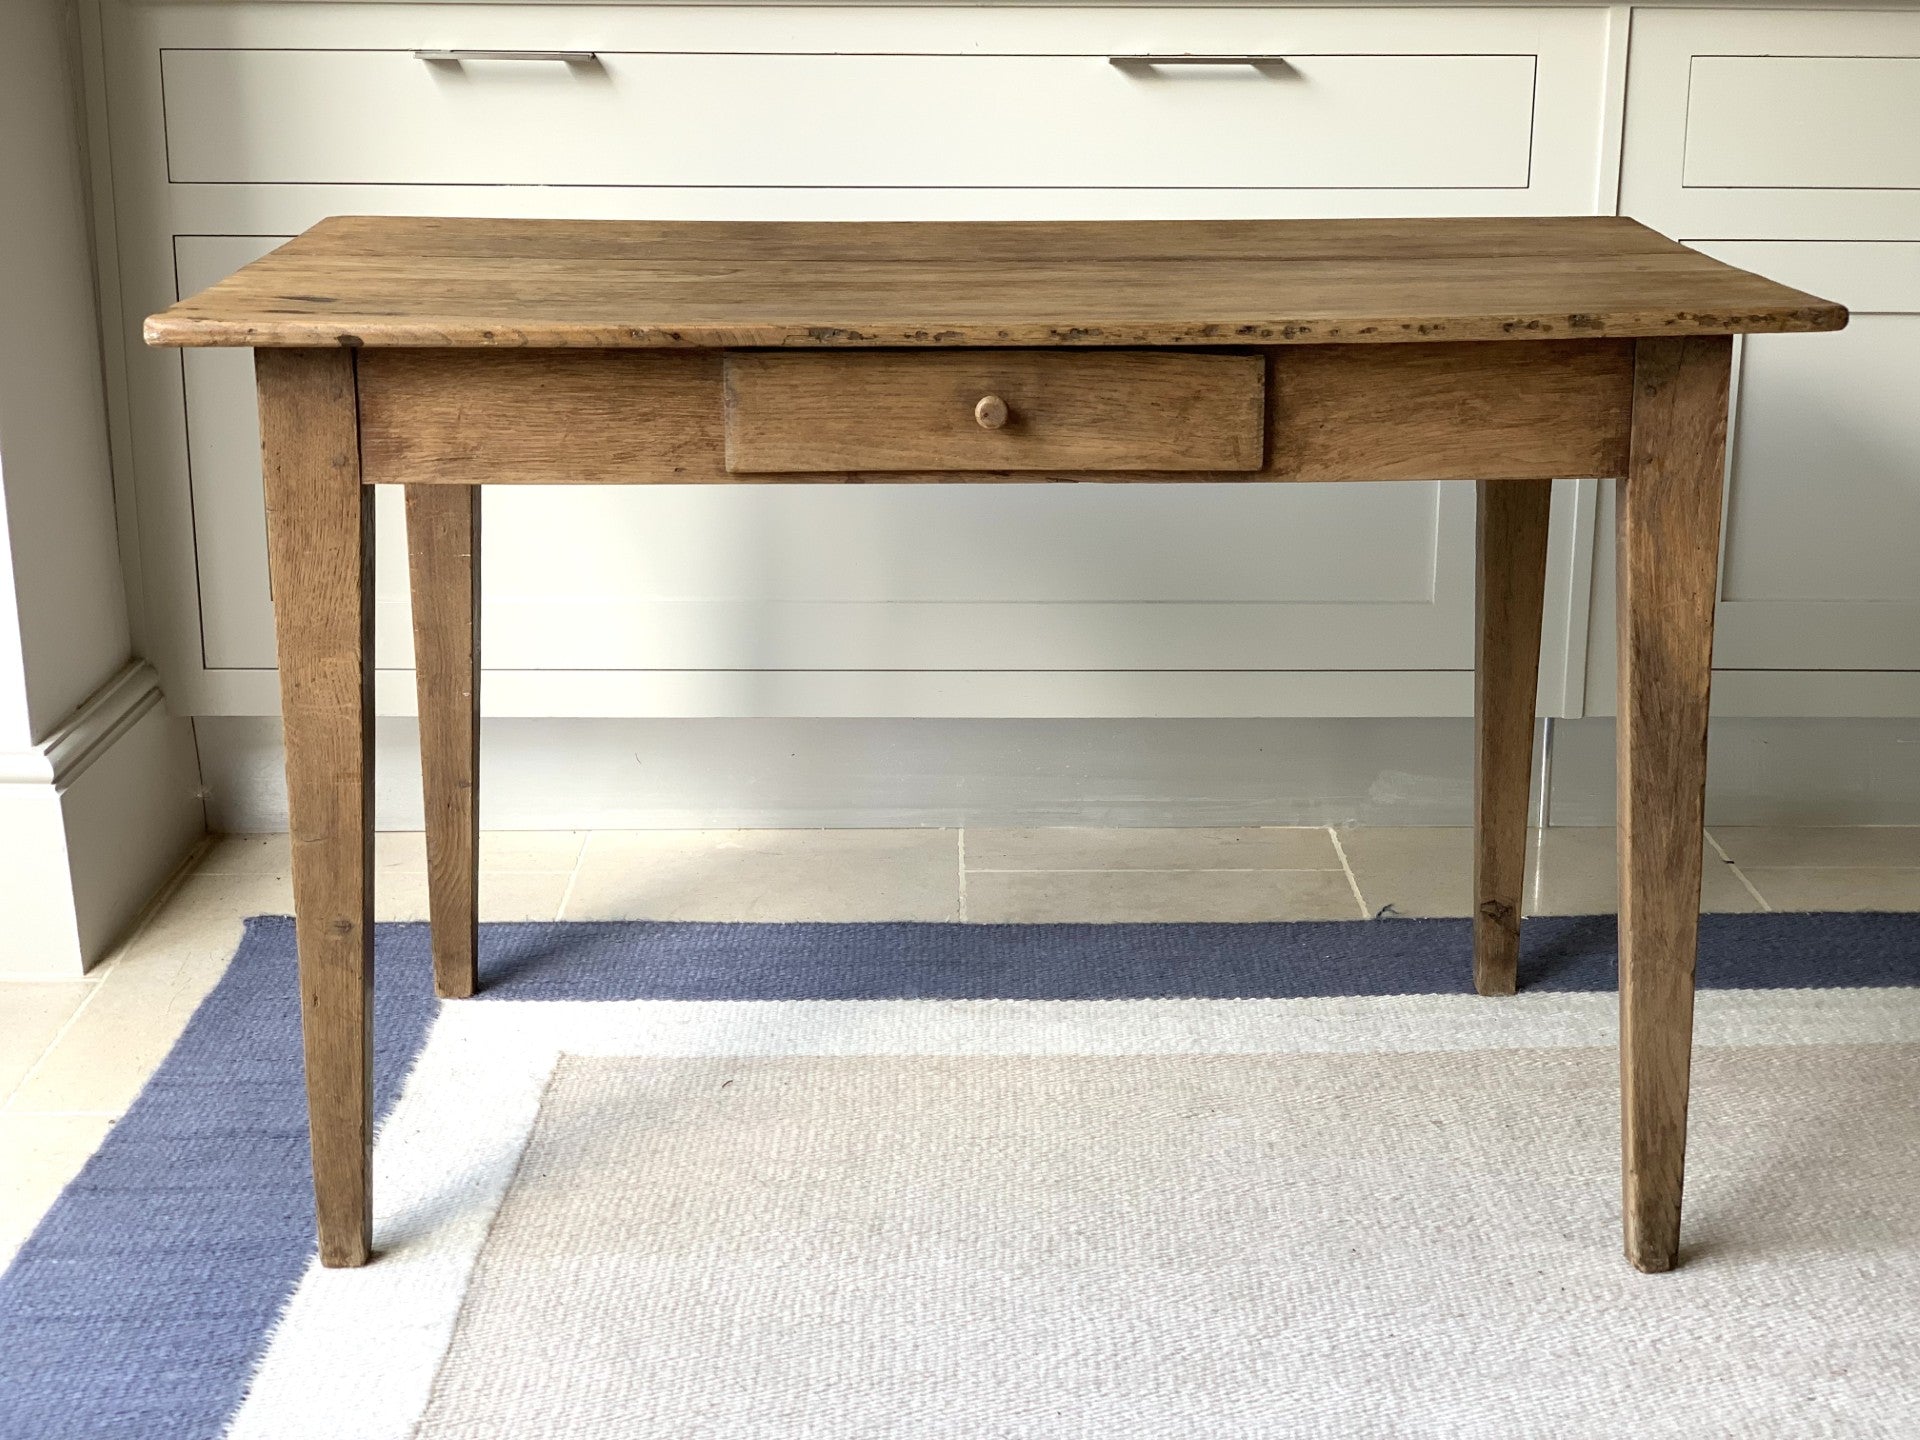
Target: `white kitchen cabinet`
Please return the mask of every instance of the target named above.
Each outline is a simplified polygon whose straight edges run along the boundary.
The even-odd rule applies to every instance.
[[[1920,55],[1764,55],[1692,55],[1688,88],[1689,109],[1682,165],[1682,184],[1691,189],[1920,190]]]
[[[1648,11],[1636,14],[1627,100],[1621,208],[1709,254],[1847,304],[1853,315],[1847,330],[1817,337],[1748,337],[1737,349],[1715,662],[1716,713],[1792,715],[1911,714],[1920,709],[1920,581],[1913,540],[1920,525],[1920,207],[1920,16],[1912,12]],[[1594,606],[1589,698],[1601,710],[1611,704],[1610,606]],[[1604,575],[1612,557],[1604,535],[1597,559]]]
[[[173,183],[894,188],[1122,188],[1527,189],[1538,57],[1533,54],[1289,54],[1283,63],[1197,67],[1114,62],[1103,55],[583,52],[574,60],[422,60],[410,49],[164,48],[159,59],[166,91],[167,176]],[[380,95],[378,107],[344,103],[360,95]]]
[[[1628,74],[1620,208],[1678,239],[1920,240],[1920,14],[1911,9],[1640,8],[1635,11]]]
[[[124,329],[330,213],[866,218],[1563,213],[1595,210],[1613,183],[1602,161],[1613,21],[1602,9],[1036,9],[249,4],[129,6],[106,0],[118,289]],[[1342,486],[911,486],[488,490],[485,503],[487,705],[498,714],[1228,715],[1465,713],[1472,657],[1472,487],[1407,482]],[[277,707],[249,366],[244,355],[149,351],[128,346],[125,395],[151,639],[176,706],[195,713],[266,714]],[[1550,711],[1579,698],[1568,637],[1582,638],[1590,490],[1557,510],[1554,601],[1542,687]],[[378,522],[380,706],[412,707],[400,508],[383,494]],[[416,48],[592,50],[592,63],[416,60]],[[1113,66],[1108,57],[1152,52],[1285,55],[1289,62],[1240,67]]]
[[[1742,343],[1737,373],[1716,654],[1722,668],[1755,670],[1920,670],[1920,404],[1920,242],[1733,241],[1702,246],[1715,255],[1842,301],[1853,313],[1847,330],[1815,337],[1804,347],[1780,345],[1777,337],[1750,337]]]

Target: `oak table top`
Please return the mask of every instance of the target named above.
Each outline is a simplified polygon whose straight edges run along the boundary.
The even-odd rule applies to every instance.
[[[677,348],[923,346],[1212,346],[1677,336],[1840,329],[1844,307],[1713,260],[1624,217],[1028,223],[654,222],[351,217],[330,218],[213,287],[147,320],[146,342],[161,346]]]

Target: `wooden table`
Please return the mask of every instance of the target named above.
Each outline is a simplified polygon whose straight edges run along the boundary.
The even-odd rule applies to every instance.
[[[373,483],[405,485],[427,812],[435,984],[441,996],[470,996],[475,985],[480,484],[1475,480],[1478,484],[1474,983],[1487,996],[1514,991],[1551,478],[1618,477],[1620,967],[1625,1248],[1642,1271],[1668,1270],[1678,1255],[1699,893],[1708,696],[1732,334],[1839,329],[1843,308],[1716,262],[1622,218],[1027,224],[742,224],[332,218],[202,294],[148,319],[149,344],[254,348],[285,730],[302,1008],[321,1262],[352,1267],[370,1258]]]

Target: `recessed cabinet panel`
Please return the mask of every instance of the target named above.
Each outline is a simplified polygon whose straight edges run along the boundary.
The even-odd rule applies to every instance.
[[[1690,187],[1920,189],[1920,56],[1812,55],[1699,55],[1692,57],[1683,183]]]
[[[1920,669],[1920,565],[1915,559],[1920,531],[1920,406],[1915,405],[1915,377],[1920,374],[1920,243],[1705,242],[1701,249],[1795,285],[1815,285],[1853,311],[1849,328],[1834,334],[1748,337],[1739,348],[1716,663],[1729,669]]]
[[[177,352],[182,373],[193,565],[197,569],[201,652],[209,668],[273,663],[275,636],[270,604],[258,417],[254,391],[252,351],[231,349],[188,349]],[[175,269],[181,296],[196,293],[281,244],[289,237],[182,236],[174,239]]]
[[[1748,338],[1744,346],[1732,460],[1735,483],[1722,594],[1725,601],[1920,601],[1920,408],[1914,404],[1916,378],[1920,376],[1920,314],[1856,314],[1845,332],[1790,346],[1774,336]]]
[[[1620,209],[1676,238],[1848,240],[1920,240],[1920,15],[1909,6],[1874,9],[1815,6],[1787,9],[1757,6],[1641,7],[1634,10],[1620,189]]]
[[[165,49],[167,176],[173,183],[776,186],[791,184],[874,187],[1125,187],[1526,188],[1530,177],[1536,62],[1534,54],[1296,54],[1271,63],[1228,66],[1113,65],[1105,55],[696,54],[599,52],[590,62],[478,59],[432,62],[405,50]],[[340,105],[340,95],[379,95],[378,105]]]

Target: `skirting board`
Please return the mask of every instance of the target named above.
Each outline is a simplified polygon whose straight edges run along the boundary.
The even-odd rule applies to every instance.
[[[1732,716],[1714,720],[1710,726],[1707,821],[1718,825],[1917,825],[1920,815],[1920,718],[1771,718]],[[1614,823],[1615,739],[1611,717],[1552,721],[1552,823],[1569,826]]]
[[[784,828],[954,825],[1224,825],[1358,821],[1440,824],[1469,813],[1470,722],[1456,719],[1261,720],[801,719],[502,719],[482,725],[482,823],[489,828]],[[237,832],[287,828],[278,718],[201,716],[195,720],[213,830]],[[416,726],[410,717],[382,717],[376,726],[376,825],[385,830],[422,825]]]
[[[1464,719],[1118,720],[631,720],[502,718],[483,730],[482,818],[488,828],[725,828],[984,824],[1023,825],[1467,824],[1471,819],[1470,722]],[[1920,771],[1908,760],[1920,743],[1920,720],[1727,720],[1716,722],[1708,815],[1720,823],[1920,823]],[[286,822],[279,723],[274,717],[199,717],[197,727],[212,829],[236,832],[284,830]],[[1553,722],[1551,823],[1604,825],[1613,821],[1612,721]],[[395,716],[378,722],[376,820],[382,829],[414,829],[422,824],[416,734],[412,720]]]
[[[127,666],[35,748],[0,753],[0,911],[8,920],[0,930],[0,978],[75,977],[106,953],[206,830],[190,721],[167,714],[153,668],[137,661]]]

